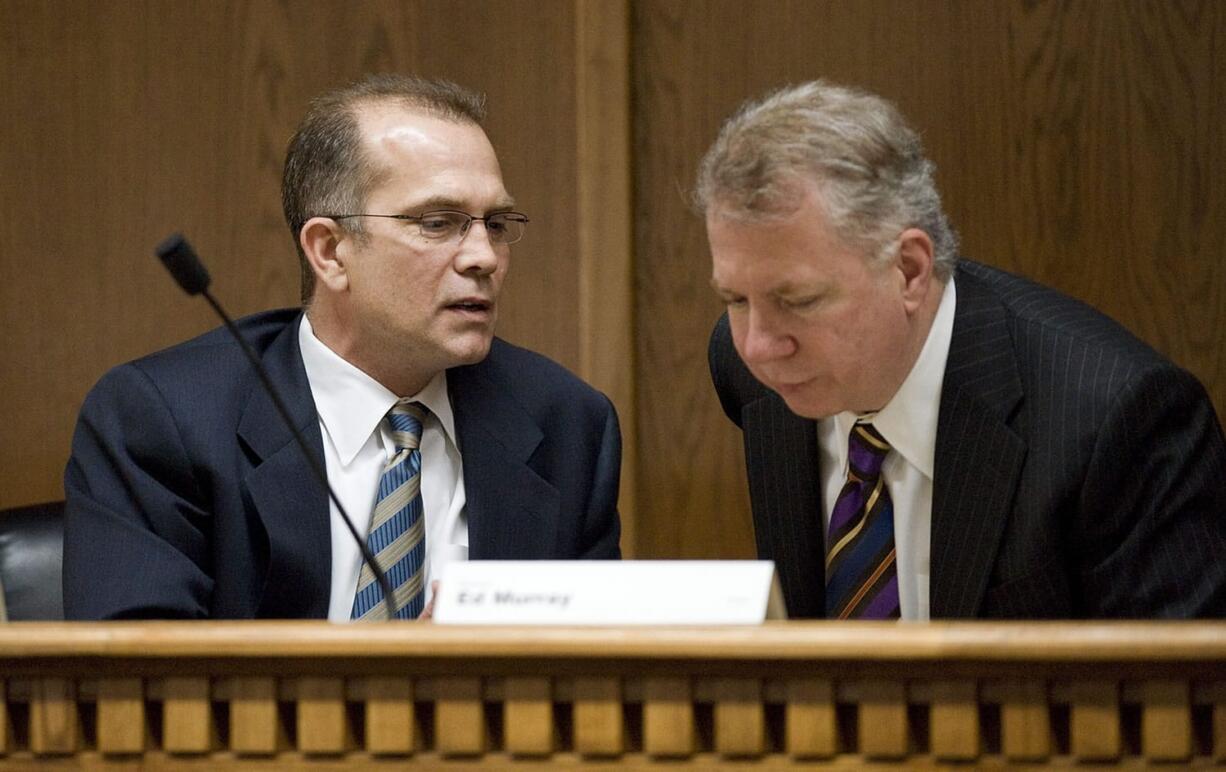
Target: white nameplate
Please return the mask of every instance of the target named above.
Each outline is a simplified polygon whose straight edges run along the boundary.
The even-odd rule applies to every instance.
[[[444,565],[433,614],[436,624],[608,625],[744,625],[784,616],[781,594],[771,561],[455,561]]]

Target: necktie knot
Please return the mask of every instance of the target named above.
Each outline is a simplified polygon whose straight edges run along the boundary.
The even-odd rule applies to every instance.
[[[880,476],[883,463],[890,449],[890,445],[871,424],[856,423],[849,436],[849,467],[857,478],[867,481],[874,480]]]
[[[427,411],[423,405],[403,399],[395,404],[388,413],[387,419],[397,453],[419,448],[423,425]]]

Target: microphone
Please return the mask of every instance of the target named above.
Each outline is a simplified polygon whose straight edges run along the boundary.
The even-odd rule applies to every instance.
[[[202,294],[224,323],[227,329],[240,346],[306,460],[315,477],[325,489],[359,548],[363,561],[371,570],[383,593],[383,598],[389,621],[396,618],[397,609],[390,584],[329,483],[320,461],[311,453],[306,441],[292,420],[288,410],[256,353],[242,336],[228,315],[208,290],[211,278],[192,247],[181,233],[173,233],[156,246],[154,251],[182,289],[189,295]]]

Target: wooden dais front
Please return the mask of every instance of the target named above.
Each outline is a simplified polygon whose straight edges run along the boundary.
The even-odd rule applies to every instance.
[[[718,769],[761,768],[1045,767],[1096,764],[1131,766],[1161,763],[1177,768],[1226,766],[1226,623],[931,623],[778,623],[756,628],[461,628],[426,624],[338,625],[312,622],[13,624],[0,627],[0,768],[280,768],[284,766],[353,769],[387,765],[450,769],[561,766]]]

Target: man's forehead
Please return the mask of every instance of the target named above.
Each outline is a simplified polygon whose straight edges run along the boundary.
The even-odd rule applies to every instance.
[[[413,105],[383,100],[362,105],[357,112],[362,132],[368,170],[372,173],[376,187],[391,185],[385,192],[394,196],[404,210],[453,209],[468,210],[476,206],[491,211],[513,207],[514,201],[504,187],[496,155],[481,127],[475,123],[436,115]],[[407,179],[415,180],[412,189],[404,189],[402,183]]]
[[[485,193],[488,201],[476,202],[459,193],[419,192],[404,203],[405,208],[419,211],[442,210],[452,210],[467,211],[477,204],[487,213],[513,209],[516,201],[503,189]]]
[[[831,283],[829,277],[818,275],[800,276],[782,272],[768,273],[747,277],[739,274],[723,275],[717,270],[712,273],[710,284],[716,292],[752,292],[756,294],[785,297],[794,295],[819,293],[827,289]]]
[[[384,147],[395,150],[407,150],[435,148],[444,149],[450,146],[458,137],[479,134],[484,138],[484,132],[478,124],[435,115],[424,108],[384,100],[360,105],[355,110],[358,125],[364,141],[369,148]]]
[[[810,245],[786,245],[752,238],[734,238],[728,242],[713,241],[711,285],[718,291],[740,292],[783,296],[821,292],[833,282],[828,262],[821,259],[817,249]]]

